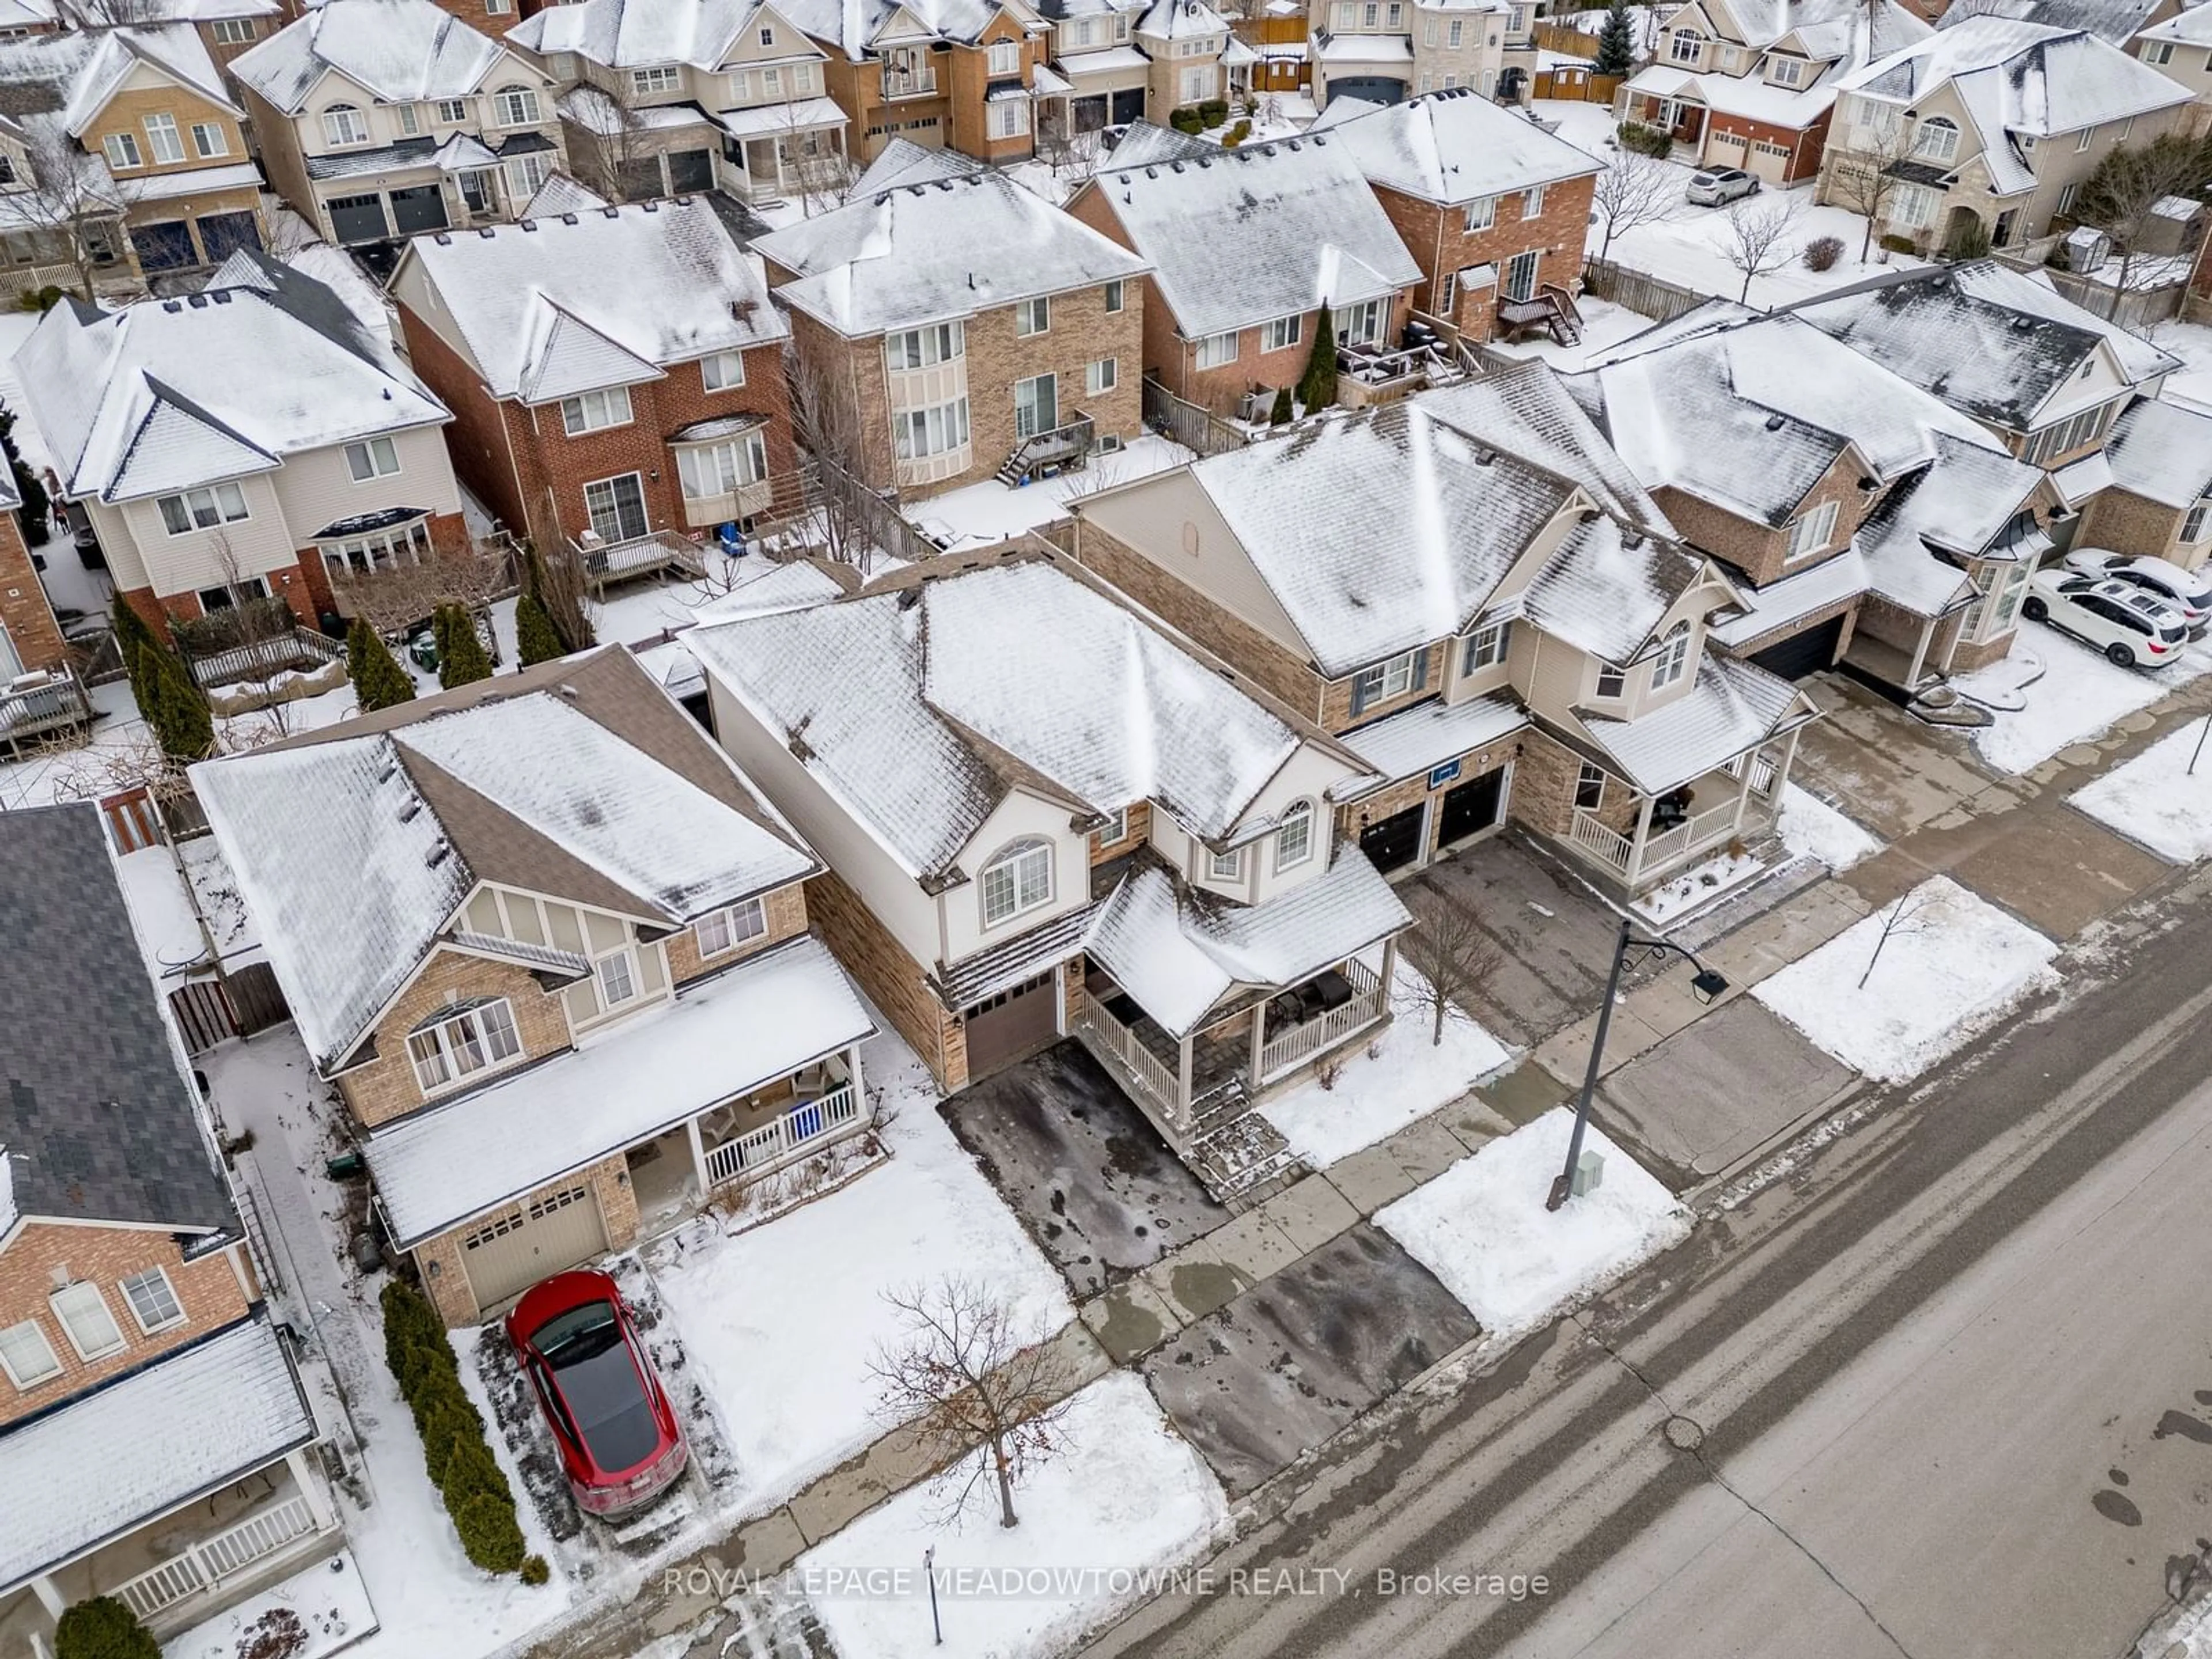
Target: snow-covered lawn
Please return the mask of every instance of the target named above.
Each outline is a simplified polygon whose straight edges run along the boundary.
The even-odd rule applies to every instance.
[[[973,1494],[957,1526],[942,1520],[949,1495],[927,1483],[900,1493],[799,1559],[795,1569],[839,1652],[860,1659],[927,1659],[939,1652],[973,1659],[1023,1659],[1056,1653],[1146,1594],[1142,1577],[1191,1559],[1228,1519],[1223,1492],[1197,1453],[1170,1428],[1139,1376],[1119,1370],[1077,1393],[1060,1425],[1063,1450],[1036,1468],[1016,1490],[1017,1528],[999,1526],[994,1492]],[[932,1547],[945,1645],[935,1647],[923,1553]]]
[[[163,1659],[265,1659],[280,1655],[285,1659],[319,1659],[356,1644],[375,1632],[376,1621],[358,1566],[348,1550],[295,1574],[231,1608],[168,1639],[162,1646]]]
[[[1587,295],[1577,298],[1576,305],[1583,322],[1583,336],[1573,346],[1563,345],[1546,336],[1534,337],[1517,343],[1492,342],[1492,349],[1509,356],[1540,358],[1564,373],[1572,373],[1606,358],[1613,348],[1656,325],[1654,319],[1607,301]]]
[[[1297,1153],[1316,1170],[1335,1163],[1463,1096],[1480,1080],[1510,1060],[1510,1052],[1496,1038],[1455,1007],[1447,1020],[1442,1044],[1432,1043],[1433,1015],[1427,980],[1401,960],[1395,966],[1390,1000],[1395,1018],[1379,1040],[1371,1059],[1366,1047],[1353,1048],[1332,1089],[1310,1078],[1263,1105],[1261,1114],[1280,1131]]]
[[[1956,677],[1953,684],[1961,694],[1990,707],[1994,723],[1972,732],[1976,748],[1990,765],[2009,773],[2027,772],[2072,744],[2096,738],[2123,716],[2147,707],[2204,668],[2203,647],[2192,647],[2181,663],[2167,669],[2148,671],[2118,666],[2091,648],[2046,626],[2027,623],[2008,659],[1984,670]],[[2040,663],[2041,676],[2022,686],[2024,665]],[[1975,695],[1986,686],[1991,695],[1983,699]]]
[[[2055,943],[1946,877],[1936,875],[1753,988],[1753,995],[1823,1049],[1877,1082],[1910,1079],[1952,1053],[2052,975],[2048,965],[2058,952]],[[1902,906],[1903,913],[1885,944],[1881,943],[1883,926]]]
[[[1794,782],[1784,785],[1777,831],[1792,855],[1817,859],[1834,872],[1843,872],[1882,850],[1883,842],[1841,811]]]
[[[1095,455],[1085,469],[1014,489],[992,478],[917,502],[908,511],[910,520],[951,551],[994,544],[1065,516],[1070,498],[1158,472],[1195,459],[1194,453],[1165,438],[1148,433],[1118,453]]]
[[[2209,744],[2193,777],[2187,769],[2205,734],[2203,720],[2190,721],[2132,759],[2106,774],[2069,797],[2075,807],[2168,860],[2186,865],[2212,854],[2212,744]]]
[[[2160,394],[2163,399],[2212,413],[2212,326],[2175,320],[2157,324],[2148,333],[2154,343],[2184,361],[2187,367],[2166,378]]]
[[[1495,1141],[1376,1213],[1373,1219],[1451,1291],[1491,1335],[1512,1335],[1540,1326],[1577,1298],[1610,1284],[1632,1267],[1686,1237],[1692,1218],[1676,1199],[1593,1125],[1586,1132],[1583,1148],[1605,1158],[1601,1184],[1553,1212],[1545,1207],[1550,1188],[1564,1164],[1573,1124],[1572,1110],[1562,1106]]]
[[[896,1117],[880,1130],[892,1158],[849,1185],[763,1225],[731,1235],[724,1218],[711,1212],[647,1247],[643,1260],[728,1432],[741,1475],[734,1491],[745,1512],[757,1512],[865,1446],[885,1430],[872,1413],[878,1388],[868,1367],[878,1345],[898,1340],[903,1327],[883,1295],[956,1274],[981,1280],[1011,1301],[1020,1320],[1054,1331],[1074,1316],[1062,1282],[933,1109],[934,1091],[918,1060],[889,1035],[863,1048],[863,1083]]]
[[[1724,852],[1668,878],[1633,903],[1634,910],[1657,928],[1753,880],[1768,867],[1764,861],[1750,855]]]

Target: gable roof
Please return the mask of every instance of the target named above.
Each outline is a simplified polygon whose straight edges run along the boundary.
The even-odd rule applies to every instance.
[[[578,3],[547,7],[507,32],[509,40],[543,55],[574,53],[599,64],[623,69],[685,64],[710,72],[721,67],[743,32],[764,8],[761,0],[582,0]]]
[[[1018,786],[1066,801],[1073,812],[1103,813],[1152,799],[1205,840],[1227,836],[1262,788],[1307,739],[1284,719],[1231,684],[1222,672],[1051,558],[1021,557],[799,610],[703,624],[686,636],[702,662],[771,734],[787,740],[811,775],[917,880],[943,878],[994,809]]]
[[[88,802],[0,812],[0,912],[9,918],[9,950],[0,953],[0,1000],[9,1011],[0,1039],[0,1237],[18,1216],[141,1224],[179,1231],[234,1233],[238,1225],[183,1066],[183,1055],[149,978],[97,808]]]
[[[313,88],[327,73],[335,72],[378,97],[393,103],[464,96],[477,90],[497,63],[515,61],[501,45],[428,0],[328,0],[232,61],[228,69],[236,78],[286,114],[298,114]]]
[[[1152,264],[1155,286],[1184,337],[1197,338],[1289,315],[1389,295],[1420,280],[1420,270],[1369,187],[1353,149],[1333,133],[1219,151],[1215,156],[1123,168],[1111,161],[1081,188],[1078,198],[1096,192],[1139,253]]]
[[[1939,18],[1937,27],[1949,29],[1976,15],[2003,17],[2054,27],[2087,31],[2117,47],[2123,46],[2143,27],[2144,21],[2164,0],[1955,0]]]
[[[114,501],[149,496],[183,486],[269,470],[290,453],[450,419],[448,412],[329,287],[251,249],[237,251],[199,293],[185,299],[145,301],[109,311],[71,299],[52,307],[19,349],[15,361],[27,408],[56,465],[66,495]]]
[[[2212,46],[2212,12],[2199,5],[2187,8],[2161,22],[2141,30],[2139,39],[2150,40],[2165,40],[2199,46]]]
[[[1346,147],[1368,180],[1433,203],[1458,204],[1601,172],[1601,161],[1553,135],[1528,115],[1509,110],[1469,88],[1427,94],[1340,122],[1329,129],[1335,141]]]
[[[855,180],[848,199],[860,200],[902,186],[915,186],[981,172],[986,164],[948,149],[927,149],[895,135]]]
[[[131,27],[41,35],[0,43],[0,82],[10,88],[10,112],[25,113],[41,105],[59,112],[61,127],[71,138],[80,138],[136,68],[143,64],[167,76],[214,106],[237,115],[241,113],[224,88],[222,77],[196,29],[187,23],[149,23]]]
[[[1131,122],[1101,165],[1121,169],[1164,164],[1170,161],[1218,158],[1221,148],[1211,141],[1139,119]],[[1330,110],[1346,100],[1332,100]]]
[[[264,945],[313,1059],[327,1070],[348,1054],[446,932],[453,913],[480,880],[514,886],[670,927],[811,873],[819,867],[793,832],[762,803],[714,745],[623,648],[607,647],[465,687],[194,769],[194,783],[251,911],[263,920]]]
[[[1793,305],[1788,310],[1950,405],[1987,422],[2018,431],[2031,428],[2037,414],[2102,346],[2110,348],[2124,376],[2137,385],[2182,367],[2178,358],[2061,297],[2048,283],[1992,260],[1892,273]]]
[[[795,274],[775,290],[778,299],[851,337],[964,317],[1029,298],[1132,278],[1146,271],[1148,263],[998,172],[983,171],[894,189],[759,238],[752,246],[762,258]]]
[[[2175,508],[2187,508],[2212,492],[2212,416],[2157,400],[2138,401],[2122,414],[2112,429],[2104,451],[2116,487]]]
[[[935,40],[975,43],[1003,13],[1025,29],[1042,25],[1037,14],[1021,0],[787,0],[781,9],[806,34],[842,49],[854,63],[860,61],[872,48],[893,43],[919,44]]]
[[[669,365],[783,339],[789,327],[769,301],[765,281],[703,198],[598,209],[518,224],[413,239],[403,255],[402,272],[414,266],[433,287],[493,396],[541,404],[586,390],[658,378]]]
[[[2002,155],[2010,132],[2043,137],[2113,122],[2189,101],[2189,89],[2081,28],[2060,28],[2002,17],[1975,15],[1862,67],[1841,79],[1842,88],[1890,100],[1914,101],[1940,85],[1953,84],[1986,147]]]
[[[1808,56],[1827,60],[1848,55],[1854,61],[1897,49],[1930,33],[1929,25],[1888,0],[1883,0],[1876,13],[1874,55],[1866,52],[1868,6],[1864,0],[1726,0],[1726,4],[1709,14],[1716,23],[1725,21],[1737,31],[1733,39],[1754,49],[1764,49],[1796,36]]]

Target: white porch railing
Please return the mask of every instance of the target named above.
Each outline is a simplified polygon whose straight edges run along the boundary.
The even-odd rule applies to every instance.
[[[317,1530],[313,1510],[305,1496],[296,1495],[206,1540],[107,1593],[125,1601],[142,1621],[216,1585]]]
[[[793,1106],[767,1124],[705,1151],[705,1160],[709,1187],[724,1186],[746,1172],[775,1163],[810,1143],[829,1137],[859,1120],[860,1104],[849,1082],[815,1100]]]
[[[1731,800],[1694,815],[1671,828],[1647,838],[1635,867],[1645,873],[1692,854],[1735,834],[1737,818],[1737,802]]]
[[[1078,1035],[1091,1037],[1144,1086],[1171,1121],[1181,1122],[1186,1113],[1178,1071],[1159,1060],[1138,1037],[1135,1032],[1117,1020],[1086,991],[1078,1008],[1075,1024]]]
[[[1263,1042],[1261,1054],[1261,1079],[1264,1083],[1379,1021],[1384,1014],[1385,993],[1380,981],[1356,960],[1346,963],[1343,970],[1356,989],[1352,1000]]]
[[[700,548],[684,537],[663,530],[619,541],[591,544],[574,543],[589,580],[598,586],[664,569],[675,569],[696,578],[705,568]]]
[[[1625,876],[1630,868],[1633,848],[1631,840],[1606,825],[1587,809],[1576,808],[1571,825],[1571,841],[1580,848]]]
[[[1777,767],[1775,763],[1761,750],[1752,757],[1751,789],[1754,795],[1765,796],[1772,793],[1777,778]]]

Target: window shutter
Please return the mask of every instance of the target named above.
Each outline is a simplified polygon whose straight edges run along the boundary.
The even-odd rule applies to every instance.
[[[1424,688],[1426,683],[1429,651],[1425,647],[1416,653],[1412,681],[1413,688],[1417,690]]]
[[[1364,711],[1367,700],[1365,691],[1366,683],[1364,674],[1354,677],[1352,688],[1350,712],[1355,717]]]

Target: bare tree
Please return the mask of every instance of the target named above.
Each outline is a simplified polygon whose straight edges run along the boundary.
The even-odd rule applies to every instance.
[[[2074,208],[2076,218],[2109,236],[2120,260],[2106,316],[2114,317],[2130,285],[2130,271],[2144,236],[2157,219],[2159,203],[2174,196],[2193,202],[2212,174],[2212,138],[2188,137],[2176,132],[2160,134],[2143,144],[2120,146],[2108,154],[2083,184]]]
[[[1737,202],[1729,211],[1722,251],[1729,264],[1744,276],[1738,302],[1747,304],[1753,279],[1782,270],[1794,258],[1797,249],[1791,235],[1800,216],[1800,203],[1777,196],[1767,198],[1750,198]]]
[[[1431,1018],[1431,1046],[1441,1046],[1447,1024],[1456,1008],[1469,1011],[1492,980],[1502,963],[1502,953],[1472,912],[1431,887],[1419,886],[1407,890],[1407,902],[1416,919],[1416,927],[1403,937],[1403,949],[1409,962],[1427,981],[1416,1006]]]
[[[1873,116],[1872,123],[1854,126],[1848,145],[1832,146],[1832,157],[1820,187],[1823,199],[1865,216],[1859,263],[1868,262],[1876,225],[1896,190],[1905,182],[1897,167],[1911,157],[1916,129],[1887,106],[1863,105],[1863,109]]]
[[[9,212],[46,245],[52,264],[69,268],[80,296],[90,301],[101,272],[123,267],[123,218],[134,192],[113,179],[100,159],[78,149],[56,117],[24,118],[29,175],[26,188],[9,193]]]
[[[1611,243],[1619,234],[1665,220],[1678,201],[1678,169],[1658,158],[1636,151],[1622,150],[1596,180],[1592,197],[1593,209],[1603,217],[1604,225],[1598,257],[1601,262],[1608,257]]]
[[[412,563],[394,563],[365,570],[350,568],[333,574],[332,589],[341,611],[362,619],[380,635],[393,635],[428,617],[442,604],[459,604],[475,614],[514,588],[515,580],[506,550],[473,539],[462,549],[451,552],[431,552]]]
[[[1013,1492],[1029,1468],[1047,1460],[1061,1448],[1060,1425],[1073,1379],[1039,1321],[1024,1328],[1006,1300],[975,1279],[949,1275],[927,1286],[885,1294],[885,1300],[902,1315],[906,1334],[896,1346],[879,1346],[870,1368],[879,1386],[877,1413],[888,1425],[912,1425],[930,1456],[944,1467],[948,1518],[957,1518],[977,1486],[988,1480],[995,1484],[1002,1528],[1018,1525]]]
[[[1904,895],[1886,911],[1875,949],[1856,988],[1863,989],[1893,937],[1920,935],[1936,919],[1936,912],[1944,905],[1943,893],[1932,884],[1924,884]]]
[[[171,13],[161,0],[64,0],[61,9],[77,27],[84,29],[143,25],[162,21]]]
[[[872,498],[857,404],[849,385],[793,351],[787,354],[786,362],[794,441],[808,459],[814,477],[800,528],[810,541],[817,539],[829,560],[853,564],[865,577],[872,564],[874,544],[870,528],[875,511],[890,511],[888,505]]]
[[[642,163],[658,159],[651,146],[647,129],[637,114],[605,88],[587,82],[578,87],[564,106],[589,134],[588,142],[571,147],[579,180],[611,204],[637,199],[630,187]],[[657,186],[648,193],[656,197],[660,193]]]

